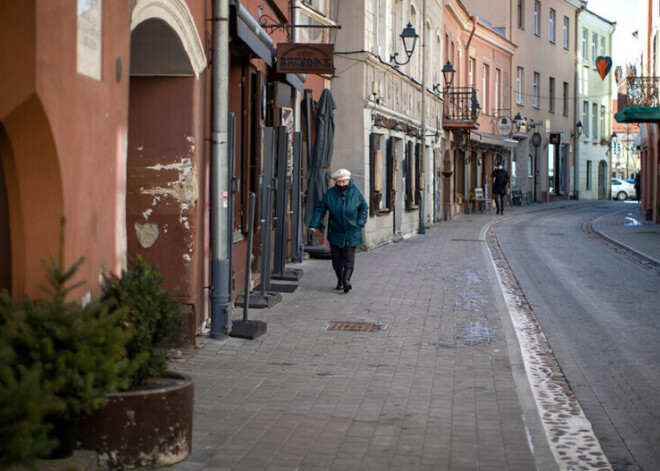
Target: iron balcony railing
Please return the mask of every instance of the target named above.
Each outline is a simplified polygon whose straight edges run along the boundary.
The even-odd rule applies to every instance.
[[[480,108],[477,98],[476,91],[473,87],[452,87],[443,93],[444,101],[444,121],[452,123],[465,123],[474,127],[479,116]]]
[[[617,87],[617,111],[621,111],[629,107],[638,106],[659,107],[660,103],[658,95],[660,81],[660,77],[627,77],[618,82]]]

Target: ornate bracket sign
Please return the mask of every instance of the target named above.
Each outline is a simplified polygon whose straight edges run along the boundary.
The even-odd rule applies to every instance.
[[[277,46],[277,63],[276,67],[277,73],[310,74],[325,74],[332,75],[334,72],[334,44],[326,44],[284,43],[279,43]]]

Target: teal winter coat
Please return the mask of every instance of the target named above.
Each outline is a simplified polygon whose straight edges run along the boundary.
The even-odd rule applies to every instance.
[[[362,228],[366,225],[368,214],[368,205],[360,190],[351,179],[346,192],[341,192],[334,186],[328,189],[316,207],[313,218],[309,225],[310,229],[318,227],[325,214],[329,211],[329,224],[327,238],[329,243],[336,246],[343,247],[347,244],[351,246],[357,246],[363,243]]]

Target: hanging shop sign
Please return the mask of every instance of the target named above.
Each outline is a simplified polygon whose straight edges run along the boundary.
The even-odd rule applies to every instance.
[[[277,73],[298,74],[327,74],[332,75],[334,71],[334,44],[281,43],[277,45],[277,63],[276,67]]]
[[[549,139],[549,143],[555,145],[557,145],[561,144],[561,133],[550,133]]]

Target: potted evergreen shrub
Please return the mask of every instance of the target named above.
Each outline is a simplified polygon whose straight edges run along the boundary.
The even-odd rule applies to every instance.
[[[178,305],[162,287],[163,280],[156,268],[150,265],[140,256],[119,276],[111,275],[104,279],[102,300],[116,304],[127,312],[122,318],[122,326],[134,333],[126,348],[129,361],[139,365],[129,377],[129,386],[123,391],[106,395],[110,403],[81,420],[77,443],[80,448],[97,450],[101,465],[114,469],[128,469],[167,466],[185,459],[191,451],[193,406],[193,384],[190,377],[166,371],[168,352],[163,346],[163,342],[176,328],[180,321]]]
[[[64,268],[64,249],[62,244],[58,261],[52,260],[46,266],[49,288],[44,288],[48,297],[33,299],[27,296],[20,300],[13,298],[5,290],[0,294],[0,390],[0,460],[30,465],[36,457],[61,458],[72,455],[77,421],[81,413],[88,413],[106,404],[108,400],[104,393],[116,391],[127,386],[132,366],[126,354],[125,346],[133,332],[120,326],[125,310],[117,308],[114,300],[95,300],[85,306],[67,299],[72,289],[80,285],[68,286],[83,260],[81,259],[68,269]]]

